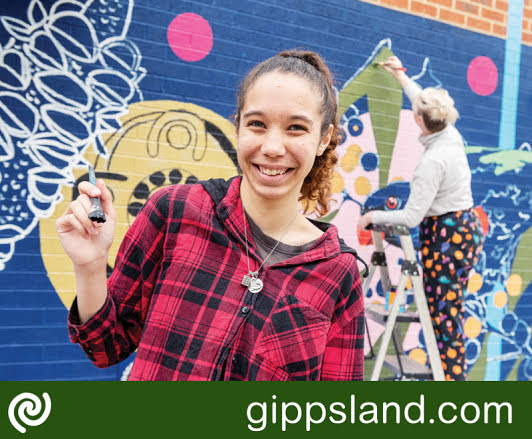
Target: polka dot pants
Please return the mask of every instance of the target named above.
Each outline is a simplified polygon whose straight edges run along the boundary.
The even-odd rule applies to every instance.
[[[463,296],[466,290],[469,272],[475,264],[482,249],[484,237],[477,214],[473,209],[455,212],[436,217],[426,217],[420,225],[420,236],[424,286],[434,330],[446,379],[450,381],[457,380],[463,381],[467,379],[463,326]]]

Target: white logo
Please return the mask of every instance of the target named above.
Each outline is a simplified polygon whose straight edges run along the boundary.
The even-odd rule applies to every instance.
[[[26,428],[20,424],[15,415],[15,411],[18,405],[17,414],[23,424],[29,426],[38,426],[45,422],[49,415],[51,410],[51,399],[47,393],[43,393],[44,405],[44,410],[41,415],[42,405],[41,401],[35,394],[24,392],[15,397],[10,403],[8,411],[9,419],[14,428],[16,428],[19,432],[24,433],[26,432]],[[39,419],[30,419],[26,416],[28,415],[34,418],[40,415]]]

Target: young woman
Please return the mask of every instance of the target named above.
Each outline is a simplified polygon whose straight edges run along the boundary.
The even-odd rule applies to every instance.
[[[110,193],[101,180],[94,186],[85,181],[78,186],[81,194],[55,224],[63,246],[73,263],[76,276],[77,296],[68,315],[71,340],[78,343],[97,367],[106,367],[123,360],[138,348],[130,380],[362,380],[363,376],[364,308],[356,253],[339,239],[336,227],[305,218],[297,207],[314,205],[320,215],[327,211],[338,136],[336,105],[330,72],[321,57],[310,51],[285,51],[257,65],[244,79],[238,95],[235,122],[239,164],[243,174],[228,181],[210,180],[191,185],[175,185],[160,190],[149,199],[121,243],[113,274],[106,280],[106,263],[113,236],[115,216]],[[108,221],[101,226],[88,220],[91,197],[99,196]]]
[[[459,115],[447,90],[431,88],[423,90],[407,76],[399,59],[393,55],[382,66],[396,78],[411,101],[415,120],[421,130],[420,141],[426,148],[414,172],[409,199],[404,209],[396,211],[373,211],[362,216],[358,224],[364,229],[371,223],[388,223],[403,224],[411,228],[419,224],[424,284],[429,308],[445,374],[447,380],[465,380],[467,376],[462,321],[464,316],[462,298],[467,285],[468,275],[481,252],[484,237],[476,212],[472,209],[471,174],[461,136],[454,124]]]

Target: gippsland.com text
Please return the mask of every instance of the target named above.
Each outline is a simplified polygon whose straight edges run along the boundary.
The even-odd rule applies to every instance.
[[[440,403],[429,404],[422,393],[418,400],[414,401],[397,403],[392,401],[377,403],[369,401],[357,402],[356,395],[352,394],[343,401],[337,401],[326,404],[317,401],[309,402],[280,401],[273,394],[270,401],[253,402],[249,404],[246,411],[249,431],[261,431],[274,425],[284,431],[297,424],[304,424],[307,431],[311,430],[314,425],[325,423],[336,424],[393,424],[400,424],[404,423],[413,424],[452,424],[456,423],[477,424],[512,424],[512,406],[509,402],[479,401],[473,401],[456,403],[448,401]]]

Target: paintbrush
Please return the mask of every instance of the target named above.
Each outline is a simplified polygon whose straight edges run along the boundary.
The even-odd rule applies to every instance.
[[[395,70],[403,71],[406,72],[407,70],[407,68],[405,67],[398,67],[400,68],[395,68]],[[385,63],[383,62],[379,62],[378,65],[382,67],[383,67]]]
[[[100,197],[91,197],[91,208],[88,216],[90,220],[99,223],[104,223],[106,220],[106,218],[101,205]],[[96,186],[96,180],[94,171],[93,167],[89,164],[89,179],[90,183]]]

